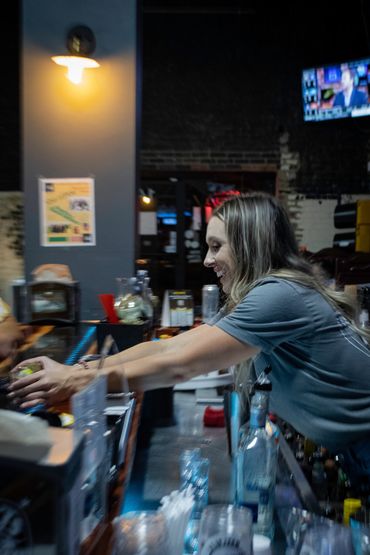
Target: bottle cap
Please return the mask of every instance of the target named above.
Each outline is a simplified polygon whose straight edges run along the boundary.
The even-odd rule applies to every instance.
[[[253,554],[256,555],[270,555],[272,554],[271,547],[271,541],[269,537],[262,535],[258,534],[254,534],[253,537]]]
[[[261,383],[257,382],[255,383],[254,388],[257,391],[270,391],[272,390],[272,386],[271,382],[267,381]]]
[[[361,500],[356,498],[348,498],[344,500],[343,505],[343,524],[345,525],[349,525],[349,523],[350,515],[358,510],[361,506]]]
[[[359,321],[360,327],[366,327],[369,323],[369,314],[368,310],[364,309],[362,309],[359,315]]]
[[[223,408],[219,409],[214,409],[210,406],[207,406],[205,410],[203,418],[203,422],[206,427],[225,427],[225,416]]]

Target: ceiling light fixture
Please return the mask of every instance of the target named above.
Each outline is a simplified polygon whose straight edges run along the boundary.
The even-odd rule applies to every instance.
[[[57,56],[53,56],[52,59],[56,64],[67,67],[67,76],[70,81],[75,84],[81,83],[84,69],[91,68],[96,68],[100,66],[98,62],[90,56],[94,51],[96,46],[95,36],[91,29],[86,26],[81,25],[71,28],[67,35],[66,45],[69,54]]]

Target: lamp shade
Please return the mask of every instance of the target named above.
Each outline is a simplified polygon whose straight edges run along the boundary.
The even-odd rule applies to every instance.
[[[79,56],[74,56],[63,55],[59,56],[53,56],[52,59],[56,64],[67,67],[67,76],[69,80],[73,83],[77,84],[81,83],[83,74],[83,70],[89,68],[96,68],[100,66],[98,62],[92,58],[90,58]]]
[[[67,35],[66,45],[69,52],[69,54],[59,55],[53,56],[52,59],[56,64],[67,67],[67,76],[70,81],[75,84],[81,83],[84,69],[100,67],[100,65],[96,60],[90,57],[95,48],[96,43],[94,34],[90,28],[81,25],[71,28]]]

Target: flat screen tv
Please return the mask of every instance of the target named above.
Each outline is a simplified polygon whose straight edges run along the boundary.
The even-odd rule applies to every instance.
[[[334,65],[330,65],[302,70],[302,90],[304,117],[304,121],[322,121],[342,118],[368,116],[370,115],[369,89],[370,85],[370,58]]]

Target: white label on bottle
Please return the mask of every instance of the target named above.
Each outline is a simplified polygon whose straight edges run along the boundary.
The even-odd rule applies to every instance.
[[[201,550],[200,555],[249,555],[250,551],[239,544],[241,544],[241,539],[234,536],[214,535],[207,539],[202,549]]]

